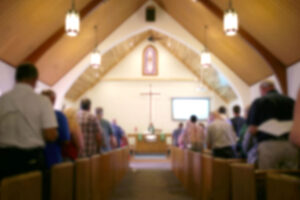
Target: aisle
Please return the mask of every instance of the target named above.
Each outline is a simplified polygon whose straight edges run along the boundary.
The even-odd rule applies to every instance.
[[[166,159],[158,158],[138,157],[133,159],[131,163],[131,169],[120,184],[115,190],[112,196],[111,200],[191,200],[192,198],[188,195],[174,175],[170,168],[170,161]]]

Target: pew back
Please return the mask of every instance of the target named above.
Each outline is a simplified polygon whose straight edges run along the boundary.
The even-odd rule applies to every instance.
[[[32,172],[28,173],[11,177],[5,178],[1,181],[1,188],[0,199],[3,200],[41,200],[42,198],[42,176],[41,172]]]
[[[68,162],[56,165],[54,165],[51,169],[51,187],[50,191],[51,191],[50,195],[52,200],[71,200],[73,199],[73,195],[74,187],[73,189],[74,177],[74,167],[73,163],[69,162]]]
[[[294,176],[286,174],[268,174],[267,179],[267,200],[285,200],[283,199],[292,200],[299,200],[300,198],[300,175],[299,177],[300,172],[298,172],[298,176]]]
[[[234,163],[239,163],[243,162],[242,160],[238,159],[228,159],[214,158],[213,161],[213,170],[212,187],[212,191],[213,191],[212,195],[212,199],[215,200],[228,200],[232,199],[231,194],[231,170],[230,165]]]
[[[203,154],[201,158],[202,173],[201,174],[201,182],[203,183],[201,189],[201,199],[204,200],[209,200],[211,199],[212,189],[212,183],[213,165],[213,158],[212,156],[207,154]]]
[[[75,161],[75,199],[78,200],[83,200],[90,199],[91,191],[90,192],[91,178],[90,159],[86,158],[82,158],[84,159],[79,159]]]

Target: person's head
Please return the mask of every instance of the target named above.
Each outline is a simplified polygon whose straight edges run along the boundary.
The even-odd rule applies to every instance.
[[[87,98],[83,99],[82,98],[80,106],[81,110],[88,111],[90,111],[91,105],[91,100]]]
[[[54,105],[55,103],[56,95],[54,91],[49,89],[47,90],[43,90],[41,94],[49,98],[52,104]]]
[[[117,120],[115,119],[113,119],[112,122],[113,125],[117,125]]]
[[[235,116],[239,116],[241,111],[241,109],[239,105],[235,105],[233,108],[233,112]]]
[[[178,126],[179,129],[182,129],[183,127],[183,123],[181,121]]]
[[[192,115],[190,118],[190,120],[192,123],[196,123],[197,121],[197,116],[196,115]]]
[[[264,96],[271,91],[276,89],[275,86],[274,82],[270,80],[267,80],[263,81],[260,85],[260,92],[262,96]]]
[[[18,83],[25,83],[33,87],[34,88],[38,79],[38,71],[36,67],[32,64],[26,63],[27,64],[23,64],[19,65],[16,71],[15,77],[15,81]]]
[[[214,111],[216,112],[212,112],[210,113],[210,117],[209,121],[212,122],[218,119],[222,119],[221,115],[219,114],[221,113]]]
[[[205,124],[203,123],[199,123],[199,125],[204,131],[205,127]]]
[[[227,113],[227,111],[225,107],[224,106],[220,106],[222,107],[219,107],[218,112],[221,114],[226,115]]]
[[[103,111],[104,112],[102,107],[97,107],[95,110],[96,116],[101,119],[102,119],[103,115]]]

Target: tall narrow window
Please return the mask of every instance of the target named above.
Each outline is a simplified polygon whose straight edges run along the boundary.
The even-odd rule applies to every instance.
[[[144,49],[143,56],[143,75],[148,76],[154,76],[158,74],[158,55],[157,50],[153,45],[149,45]]]

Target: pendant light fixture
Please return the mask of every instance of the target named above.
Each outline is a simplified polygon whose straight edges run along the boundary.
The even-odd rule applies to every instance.
[[[78,12],[76,11],[75,6],[75,0],[72,0],[72,3],[71,8],[68,12],[65,19],[65,30],[67,35],[71,37],[74,37],[78,35],[80,30],[80,16]]]
[[[98,51],[97,46],[97,30],[98,30],[97,26],[94,27],[95,33],[95,48],[91,55],[90,60],[90,64],[94,69],[98,69],[101,64],[102,58],[100,51]]]
[[[238,16],[237,12],[233,9],[232,2],[232,0],[229,0],[229,6],[227,10],[225,11],[224,16],[224,22],[223,22],[225,34],[228,36],[233,36],[237,34],[238,28]]]
[[[210,53],[207,48],[207,30],[208,28],[206,24],[204,27],[204,49],[201,54],[201,64],[204,68],[208,68],[211,64],[211,57]]]

